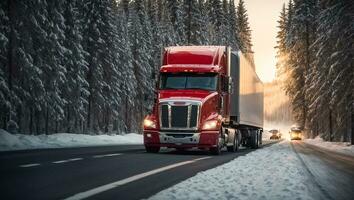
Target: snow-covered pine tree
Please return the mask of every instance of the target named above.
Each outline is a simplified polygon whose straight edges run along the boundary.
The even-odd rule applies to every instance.
[[[151,42],[152,38],[151,29],[143,2],[140,0],[134,0],[132,3],[132,8],[130,11],[130,25],[131,47],[133,58],[134,73],[137,81],[137,97],[135,109],[135,126],[137,130],[141,131],[140,124],[146,112],[151,108],[154,92],[154,81],[152,78],[152,74],[154,70],[154,65],[152,55],[151,46]]]
[[[62,95],[62,89],[66,82],[66,69],[63,62],[64,60],[64,54],[67,50],[64,45],[65,36],[64,32],[65,28],[63,13],[63,3],[59,0],[53,0],[51,1],[43,2],[43,5],[47,3],[44,15],[46,17],[44,28],[48,37],[43,38],[44,44],[44,48],[46,48],[46,52],[42,52],[41,56],[44,60],[41,70],[43,71],[42,78],[44,82],[45,90],[45,133],[47,134],[52,131],[57,132],[60,121],[64,119],[64,107],[67,102]]]
[[[278,23],[278,27],[277,25],[278,31],[276,36],[277,42],[276,40],[277,44],[275,47],[276,51],[277,64],[276,62],[277,73],[277,77],[280,82],[281,85],[287,84],[287,80],[286,82],[288,70],[287,65],[287,59],[288,55],[286,43],[287,33],[288,15],[286,7],[284,3],[279,17]]]
[[[185,45],[186,43],[186,37],[184,24],[183,19],[184,12],[183,14],[184,9],[183,9],[181,0],[166,0],[167,5],[166,6],[170,15],[169,19],[170,18],[172,23],[174,27],[174,31],[176,32],[177,39],[176,44],[181,45]]]
[[[11,109],[11,104],[9,96],[10,92],[8,84],[7,79],[9,75],[8,73],[5,74],[7,66],[8,60],[8,47],[9,41],[8,37],[9,27],[9,20],[7,10],[5,10],[7,7],[7,2],[5,1],[1,1],[0,4],[0,111],[1,109],[0,116],[0,127],[4,129],[6,129],[6,125],[8,120],[9,113],[10,107]]]
[[[198,5],[198,1],[196,0],[183,0],[183,10],[184,8],[183,14],[184,14],[183,18],[186,37],[186,44],[191,45],[196,45],[201,44],[202,38],[202,26],[204,26],[204,22],[202,21],[202,17],[200,8]]]
[[[353,31],[354,27],[352,23],[354,17],[350,14],[354,6],[350,1],[342,0],[335,2],[325,1],[321,1],[321,12],[319,13],[317,31],[318,37],[313,45],[316,49],[316,58],[313,64],[316,66],[315,77],[317,81],[313,83],[314,98],[315,100],[310,106],[310,111],[317,109],[316,116],[310,117],[316,124],[320,124],[324,119],[328,121],[328,107],[331,108],[333,117],[336,123],[333,131],[333,135],[329,135],[332,131],[325,127],[323,132],[326,139],[333,137],[337,140],[347,140],[347,133],[352,125],[349,119],[353,120],[353,103],[354,99],[353,92],[354,85],[353,84],[354,75],[353,62],[353,44],[352,39],[354,35]]]
[[[222,32],[223,30],[223,12],[222,5],[220,0],[207,0],[206,4],[209,18],[212,25],[212,28],[213,32],[209,35],[211,36],[210,43],[214,45],[220,45],[222,42],[222,37],[224,33]]]
[[[86,114],[87,100],[89,93],[87,89],[89,87],[85,76],[88,70],[88,64],[85,59],[88,53],[83,49],[82,42],[83,39],[81,30],[82,22],[79,11],[80,5],[78,1],[66,0],[64,4],[65,10],[64,9],[65,23],[65,38],[64,45],[68,50],[64,52],[64,60],[66,71],[66,77],[67,81],[65,85],[63,94],[67,102],[65,110],[65,121],[64,126],[67,132],[75,131],[76,132],[82,132],[82,124],[85,119]]]
[[[201,36],[200,41],[201,39],[200,43],[203,45],[207,45],[210,43],[211,35],[213,32],[213,27],[210,21],[210,18],[208,14],[207,5],[205,1],[206,0],[198,0],[198,8],[200,12],[202,24],[200,31],[201,32],[200,35]]]
[[[118,116],[119,106],[121,103],[120,91],[120,87],[122,82],[122,76],[121,71],[118,60],[119,58],[118,49],[119,47],[117,46],[119,39],[118,37],[116,23],[113,22],[116,17],[117,9],[117,5],[115,0],[106,0],[101,2],[100,11],[102,18],[101,37],[104,42],[103,44],[104,48],[104,53],[100,56],[103,68],[104,87],[103,90],[104,99],[105,99],[102,116],[102,120],[100,123],[106,133],[112,128],[110,128],[116,120]]]
[[[230,45],[231,35],[229,34],[231,29],[230,22],[230,15],[229,10],[230,12],[230,6],[228,0],[222,0],[222,12],[221,17],[222,15],[221,22],[222,20],[221,29],[221,37],[220,45]]]
[[[88,71],[86,77],[86,79],[89,85],[89,91],[87,113],[87,118],[86,120],[88,129],[91,130],[99,131],[99,118],[101,113],[102,113],[105,102],[104,94],[103,93],[103,89],[106,84],[104,80],[104,67],[102,61],[101,56],[106,53],[107,49],[102,34],[102,30],[105,26],[102,14],[102,9],[104,13],[104,9],[101,4],[101,1],[85,1],[83,7],[84,19],[83,23],[85,26],[83,30],[84,45],[84,49],[88,52],[86,59],[88,63]]]
[[[169,12],[169,10],[167,6],[167,2],[163,1],[162,2],[164,3],[159,4],[159,12],[161,16],[160,17],[160,22],[159,26],[160,26],[159,30],[161,31],[161,46],[164,47],[175,45],[178,41],[178,33],[174,31],[174,27],[172,22],[171,20],[171,16]],[[161,54],[161,53],[162,52],[158,53]]]
[[[17,1],[13,8],[14,12],[12,24],[13,28],[12,33],[17,37],[13,37],[14,42],[12,48],[17,49],[12,56],[16,57],[16,62],[14,63],[17,75],[15,81],[14,79],[13,91],[21,100],[15,103],[20,132],[28,131],[32,134],[34,131],[38,134],[42,132],[43,122],[43,112],[45,103],[44,98],[45,94],[44,83],[42,79],[44,60],[45,60],[42,55],[45,55],[46,51],[44,40],[47,36],[46,28],[46,15],[45,17],[46,3],[43,1],[34,1],[29,4],[27,2]]]
[[[310,61],[314,59],[314,54],[313,49],[310,48],[315,38],[316,16],[317,11],[316,0],[307,1],[301,0],[296,0],[294,6],[294,15],[291,21],[288,22],[291,23],[288,35],[290,39],[286,42],[289,48],[289,59],[287,64],[290,68],[290,80],[287,85],[286,91],[292,101],[294,117],[301,125],[305,127],[307,118],[308,108],[307,96],[306,92],[308,88],[308,72],[312,66]]]
[[[161,50],[163,47],[163,43],[161,43],[162,34],[160,29],[161,27],[161,22],[158,17],[158,5],[156,0],[148,0],[147,3],[147,12],[149,19],[149,23],[151,26],[151,30],[154,30],[151,32],[153,40],[151,42],[152,47],[151,50],[151,54],[153,61],[153,71],[156,76],[161,63]]]
[[[131,45],[129,32],[128,27],[128,15],[124,12],[128,12],[124,8],[122,4],[118,4],[118,15],[115,19],[118,36],[119,40],[117,41],[118,53],[119,57],[118,61],[118,65],[122,74],[121,89],[120,95],[122,99],[122,103],[120,107],[121,113],[118,117],[119,117],[116,125],[118,130],[126,133],[137,129],[132,128],[132,122],[133,114],[131,113],[135,105],[137,86],[137,81],[134,75],[133,56],[131,50]]]
[[[227,19],[229,20],[229,38],[228,42],[232,49],[237,50],[239,49],[239,40],[237,32],[238,32],[237,19],[236,11],[236,7],[234,1],[235,0],[230,0],[229,3],[229,15]]]
[[[237,17],[238,33],[238,37],[240,41],[239,46],[240,50],[244,53],[251,53],[252,51],[252,47],[251,30],[249,25],[248,18],[247,9],[246,11],[244,0],[240,0],[238,5],[237,8]]]

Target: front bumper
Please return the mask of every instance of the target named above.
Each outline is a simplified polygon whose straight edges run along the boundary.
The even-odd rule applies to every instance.
[[[172,132],[156,131],[144,130],[144,145],[150,147],[157,147],[180,148],[207,148],[216,147],[218,141],[219,135],[218,137],[219,131],[204,131],[192,133],[188,132]]]

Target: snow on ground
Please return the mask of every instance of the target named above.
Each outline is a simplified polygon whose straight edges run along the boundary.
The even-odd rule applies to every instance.
[[[137,134],[133,133],[122,135],[90,135],[78,134],[64,133],[60,133],[49,135],[33,135],[15,134],[11,134],[0,128],[0,151],[16,150],[29,149],[54,148],[76,147],[91,146],[111,145],[132,144],[143,144],[143,139],[142,135]]]
[[[314,139],[305,139],[304,142],[309,144],[317,146],[323,148],[333,151],[343,153],[345,154],[354,156],[354,145],[350,145],[350,143],[346,142],[327,142],[318,136]]]
[[[212,169],[199,173],[195,176],[173,186],[150,197],[151,200],[161,200],[170,199],[174,200],[195,199],[212,199],[219,200],[226,199],[252,200],[263,199],[275,200],[292,199],[300,200],[315,199],[319,199],[311,195],[319,194],[319,191],[314,190],[313,185],[307,185],[312,183],[309,179],[306,171],[302,166],[301,162],[291,148],[289,141],[283,141],[266,148],[257,150],[235,159],[227,163]]]

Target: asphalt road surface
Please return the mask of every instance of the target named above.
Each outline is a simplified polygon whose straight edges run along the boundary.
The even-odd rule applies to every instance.
[[[8,152],[0,152],[0,199],[105,199],[141,199],[146,198],[181,181],[193,176],[199,172],[212,168],[227,162],[237,157],[242,156],[254,150],[250,149],[242,149],[236,153],[229,153],[225,151],[219,156],[213,156],[203,151],[195,151],[177,152],[173,150],[163,150],[158,154],[146,153],[142,145],[116,146],[37,150]],[[292,141],[292,146],[302,163],[307,172],[316,190],[320,190],[322,194],[319,199],[345,199],[352,200],[354,196],[354,158],[322,149],[299,141]],[[268,144],[261,148],[267,148]]]
[[[291,145],[298,156],[307,172],[307,174],[315,187],[320,190],[322,194],[320,199],[337,200],[354,200],[354,157],[331,151],[322,148],[307,144],[303,142],[299,141],[292,141]]]
[[[7,199],[116,199],[139,199],[146,198],[158,192],[194,175],[199,172],[218,166],[235,158],[246,154],[255,150],[249,149],[242,149],[236,153],[228,153],[225,150],[221,156],[212,156],[208,152],[200,151],[195,151],[177,152],[173,150],[163,150],[158,154],[154,154],[146,153],[143,146],[110,146],[108,147],[93,147],[62,149],[32,150],[27,151],[5,152],[0,153],[0,171],[1,175],[0,182],[0,199]],[[265,148],[271,144],[266,144],[261,148]]]

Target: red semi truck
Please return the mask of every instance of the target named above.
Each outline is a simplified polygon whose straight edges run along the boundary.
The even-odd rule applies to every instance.
[[[181,149],[196,148],[209,150],[214,154],[220,154],[223,147],[227,147],[227,151],[236,152],[240,145],[257,148],[262,144],[263,120],[263,85],[255,72],[254,68],[240,51],[232,51],[230,47],[222,46],[177,46],[165,48],[159,75],[157,94],[152,112],[144,120],[144,144],[147,152],[157,153],[163,147]]]

